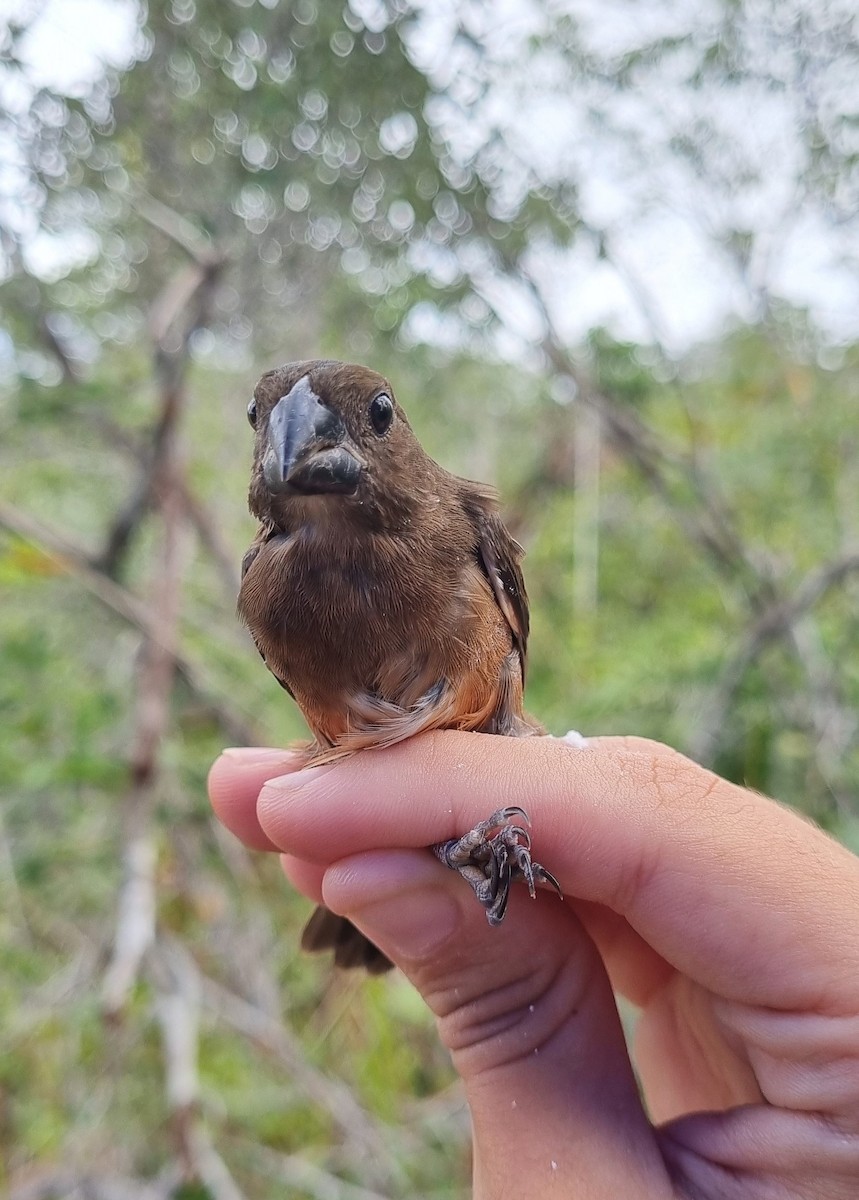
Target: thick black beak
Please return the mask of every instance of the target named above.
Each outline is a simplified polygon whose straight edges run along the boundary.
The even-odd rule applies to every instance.
[[[268,445],[263,464],[265,480],[271,492],[297,491],[304,493],[351,493],[356,490],[363,465],[349,447],[347,430],[339,416],[324,404],[312,390],[306,375],[276,405],[269,416]]]

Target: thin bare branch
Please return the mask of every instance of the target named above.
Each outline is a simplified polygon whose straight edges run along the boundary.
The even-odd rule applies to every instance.
[[[222,256],[205,233],[195,224],[169,206],[139,188],[132,199],[132,206],[141,218],[164,234],[187,253],[196,264],[205,267],[221,261]]]
[[[156,347],[161,351],[168,353],[180,350],[179,346],[170,344],[168,339],[172,329],[180,317],[185,314],[201,288],[213,272],[213,266],[205,266],[195,261],[176,274],[162,290],[150,309],[149,318],[149,332]]]
[[[693,448],[686,454],[673,453],[636,413],[594,385],[566,347],[555,326],[548,303],[537,282],[520,263],[504,263],[505,274],[526,287],[543,326],[542,350],[553,371],[574,384],[577,401],[600,413],[608,442],[636,468],[665,505],[688,539],[704,553],[721,576],[735,588],[738,584],[750,614],[748,631],[724,666],[720,680],[707,698],[691,752],[703,761],[712,763],[731,703],[748,670],[771,640],[787,636],[807,679],[806,715],[815,736],[815,757],[821,774],[840,803],[839,762],[856,735],[856,723],[838,694],[837,681],[819,646],[807,637],[801,619],[829,588],[855,571],[850,554],[809,574],[794,594],[786,594],[764,558],[744,542],[734,516],[717,486],[707,477]],[[472,283],[503,323],[504,317],[487,289]]]
[[[89,554],[60,531],[5,500],[0,498],[0,525],[26,541],[38,547],[55,562],[59,568],[75,576],[93,596],[128,622],[146,632],[151,624],[147,606],[135,596],[109,578],[101,571],[91,565]]]
[[[49,350],[60,367],[64,384],[71,385],[81,382],[83,375],[81,370],[51,326],[49,319],[44,313],[40,313],[37,320],[37,328],[39,336],[43,343]]]
[[[213,1144],[204,1126],[200,1122],[196,1122],[191,1129],[189,1139],[195,1164],[196,1178],[201,1183],[212,1200],[244,1200],[244,1194],[237,1184],[225,1162]]]
[[[154,838],[145,830],[127,839],[123,854],[123,880],[117,900],[117,914],[110,961],[102,979],[101,997],[102,1009],[108,1018],[116,1018],[125,1006],[127,997],[136,980],[143,957],[154,941],[156,913],[155,875],[156,853]],[[138,805],[138,796],[136,792],[130,799],[131,804]]]
[[[155,1011],[161,1032],[166,1098],[183,1184],[201,1184],[215,1200],[243,1200],[243,1195],[226,1164],[212,1144],[200,1117],[200,1094],[198,1068],[200,989],[200,977],[195,963],[178,942],[160,938],[147,958],[147,975],[155,990]]]
[[[173,1112],[181,1113],[192,1109],[199,1102],[199,1081],[197,1065],[200,995],[199,976],[193,961],[178,945],[161,938],[149,957],[147,974],[155,989],[155,1012],[161,1031],[165,1073],[165,1090],[168,1107]]]
[[[554,370],[574,383],[578,400],[599,411],[603,418],[606,434],[621,454],[634,464],[660,497],[690,540],[701,548],[719,570],[733,580],[742,579],[753,604],[759,594],[768,598],[770,594],[769,581],[762,577],[758,565],[753,562],[723,504],[708,488],[699,469],[682,455],[670,453],[657,433],[648,427],[637,414],[592,385],[566,348],[554,324],[549,307],[537,283],[527,272],[520,271],[521,279],[529,291],[544,324],[543,352]],[[682,482],[696,502],[693,506],[677,503],[673,478]]]
[[[383,1186],[403,1181],[392,1152],[393,1130],[385,1126],[362,1107],[345,1084],[324,1074],[309,1062],[297,1037],[286,1024],[205,976],[202,982],[203,1003],[223,1021],[262,1048],[266,1054],[280,1063],[291,1083],[309,1100],[329,1115],[343,1137],[364,1162],[367,1175]]]
[[[142,522],[151,508],[152,494],[152,448],[144,445],[115,422],[99,413],[92,422],[93,428],[113,446],[131,456],[141,469],[141,476],[135,489],[109,527],[104,549],[93,559],[94,564],[114,578],[118,577],[121,562]],[[240,581],[237,562],[204,504],[196,494],[187,478],[182,474],[176,482],[187,515],[203,548],[214,563],[227,596],[233,601],[238,592]]]
[[[13,1180],[9,1192],[9,1200],[59,1200],[63,1198],[78,1198],[88,1200],[168,1200],[174,1193],[175,1180],[166,1179],[155,1182],[114,1175],[92,1173],[92,1171],[64,1167],[59,1169],[40,1172],[17,1183]]]
[[[54,561],[59,568],[73,576],[101,603],[147,636],[157,640],[159,633],[153,624],[151,610],[147,604],[92,565],[90,555],[60,531],[0,498],[0,525],[39,548]],[[185,652],[176,651],[177,671],[183,682],[198,699],[203,707],[222,727],[226,735],[236,744],[253,744],[259,740],[252,724],[225,702],[207,681],[207,669]]]
[[[739,645],[724,666],[721,676],[704,704],[697,734],[689,752],[702,763],[712,763],[718,744],[718,740],[734,698],[747,672],[765,648],[775,640],[791,634],[797,622],[817,605],[829,591],[842,583],[852,574],[859,571],[859,551],[851,551],[810,572],[791,595],[773,604],[754,620]]]
[[[124,880],[120,893],[112,957],[105,975],[102,998],[105,1014],[116,1017],[124,1006],[139,971],[143,957],[155,935],[155,856],[150,824],[159,772],[161,747],[168,728],[170,699],[176,666],[183,554],[180,533],[181,512],[174,488],[170,486],[170,458],[161,479],[163,536],[161,558],[153,583],[151,636],[144,637],[136,697],[133,740],[129,757],[129,788],[124,801]]]
[[[2,808],[0,808],[0,894],[5,900],[4,907],[11,920],[17,923],[22,939],[29,944],[33,940],[19,885],[12,846],[7,835]]]
[[[790,641],[808,682],[807,721],[814,735],[814,759],[819,773],[829,792],[836,809],[844,814],[853,810],[855,788],[845,775],[844,763],[859,727],[855,710],[843,697],[838,673],[825,651],[818,626],[809,612],[794,621],[790,633]]]
[[[124,1006],[145,954],[155,935],[154,861],[146,872],[139,869],[139,859],[152,837],[150,829],[160,772],[163,744],[169,728],[170,704],[177,671],[181,593],[184,562],[184,513],[177,482],[184,472],[180,449],[180,423],[188,398],[183,384],[190,334],[204,313],[220,260],[213,259],[207,264],[192,266],[193,285],[176,289],[170,279],[153,305],[152,314],[161,303],[169,313],[169,324],[162,333],[166,340],[174,322],[184,324],[178,346],[166,345],[157,335],[154,339],[154,365],[161,386],[159,415],[155,425],[150,478],[155,510],[160,522],[160,543],[151,581],[150,621],[144,635],[135,699],[132,743],[129,756],[129,784],[123,806],[125,881],[122,888],[112,957],[105,976],[103,1002],[106,1015],[116,1017]],[[122,897],[137,891],[138,901],[148,923],[129,921]],[[140,936],[129,937],[131,929]]]
[[[229,548],[225,543],[216,524],[212,519],[205,505],[194,493],[187,481],[183,479],[180,483],[180,497],[190,521],[202,545],[216,567],[226,594],[232,601],[237,597],[240,585],[240,577],[237,564]]]
[[[313,1200],[388,1200],[387,1196],[375,1190],[349,1182],[300,1156],[283,1154],[260,1145],[254,1149],[253,1156],[257,1162],[264,1164],[267,1173],[282,1186],[288,1188],[290,1195],[309,1197]]]
[[[95,566],[112,579],[119,579],[124,561],[130,549],[135,535],[152,506],[153,494],[151,474],[147,471],[142,471],[133,491],[114,517],[109,527],[102,551],[92,560]]]

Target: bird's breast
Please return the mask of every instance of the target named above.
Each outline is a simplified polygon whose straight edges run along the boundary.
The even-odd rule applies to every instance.
[[[266,541],[244,577],[239,608],[270,668],[290,688],[314,731],[334,743],[355,724],[357,712],[378,702],[405,710],[416,710],[447,688],[470,712],[492,707],[511,649],[511,635],[474,556],[450,547],[442,551],[401,538],[376,537],[356,543],[285,534]]]
[[[427,562],[427,555],[399,539],[375,539],[370,547],[300,535],[276,536],[265,543],[244,578],[239,608],[273,669],[281,665],[290,684],[297,672],[320,685],[328,679],[335,687],[347,682],[371,687],[398,654],[436,648],[450,622],[458,566],[454,559]]]

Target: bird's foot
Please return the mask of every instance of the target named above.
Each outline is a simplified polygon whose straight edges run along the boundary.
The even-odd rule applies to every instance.
[[[560,885],[553,875],[531,859],[531,838],[526,826],[530,823],[527,813],[517,805],[497,810],[462,837],[432,846],[433,851],[442,863],[458,872],[468,882],[479,902],[484,906],[489,924],[496,927],[503,920],[507,906],[511,882],[519,877],[525,879],[531,898],[535,897],[537,883],[546,882],[562,895]],[[518,817],[523,824],[509,823]]]

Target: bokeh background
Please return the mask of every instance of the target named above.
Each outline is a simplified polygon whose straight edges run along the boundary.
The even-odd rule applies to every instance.
[[[421,1002],[402,979],[353,980],[296,951],[307,905],[289,893],[274,862],[246,853],[213,822],[205,797],[206,769],[224,743],[289,743],[303,725],[234,617],[240,558],[254,531],[244,505],[251,443],[244,411],[257,376],[289,358],[331,356],[366,362],[389,376],[428,449],[450,469],[498,484],[510,525],[524,545],[533,616],[528,705],[551,729],[649,734],[803,810],[858,848],[859,571],[859,33],[853,0],[495,0],[52,0],[2,6],[0,149],[0,705],[0,1188],[18,1200],[73,1196],[114,1199],[464,1197],[469,1177],[467,1113]]]

